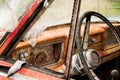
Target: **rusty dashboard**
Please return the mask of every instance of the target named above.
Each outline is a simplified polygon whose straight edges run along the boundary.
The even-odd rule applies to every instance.
[[[43,32],[39,34],[39,39],[38,37],[37,43],[34,47],[30,45],[26,42],[22,42],[22,40],[17,46],[12,52],[12,53],[9,57],[15,60],[19,59],[25,61],[29,64],[33,66],[41,67],[46,66],[51,68],[57,71],[59,71],[60,68],[61,70],[61,66],[64,65],[67,53],[66,55],[66,51],[69,32],[69,24],[64,24],[66,25],[59,25],[55,28],[49,28],[44,31]],[[90,34],[89,43],[88,41],[90,50],[91,48],[96,50],[99,51],[100,54],[102,58],[102,63],[107,62],[107,61],[119,56],[120,54],[118,54],[119,50],[119,46],[117,41],[114,36],[109,29],[104,23],[98,23],[100,24],[93,23],[91,26],[89,34]],[[120,24],[116,23],[118,24],[114,24],[117,29],[120,30]],[[77,53],[77,49],[75,44],[74,53]]]

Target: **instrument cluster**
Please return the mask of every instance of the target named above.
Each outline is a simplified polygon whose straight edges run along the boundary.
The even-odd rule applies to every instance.
[[[34,47],[24,47],[21,49],[17,50],[12,53],[12,55],[10,55],[11,58],[15,60],[20,60],[24,61],[29,64],[32,65],[39,67],[46,66],[47,65],[51,65],[49,64],[54,63],[58,61],[59,61],[60,57],[61,53],[62,55],[62,50],[61,50],[63,46],[62,47],[63,43],[62,42],[59,42],[55,43],[50,43],[39,45],[38,44]]]

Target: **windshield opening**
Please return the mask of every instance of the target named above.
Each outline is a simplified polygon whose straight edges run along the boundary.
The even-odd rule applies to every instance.
[[[120,0],[89,0],[85,1],[87,0],[82,0],[81,8],[80,13],[81,16],[84,12],[89,11],[95,11],[100,13],[105,16],[110,20],[115,21],[120,21]],[[96,21],[100,21],[95,18],[94,17],[94,21],[98,20]]]
[[[34,1],[32,0],[1,0],[0,3],[0,29],[5,29],[7,31],[12,32],[15,28],[17,24],[19,21],[19,20],[24,13],[28,8],[29,5],[30,7],[30,4]]]

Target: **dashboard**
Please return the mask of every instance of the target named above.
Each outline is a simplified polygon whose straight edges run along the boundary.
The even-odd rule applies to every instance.
[[[64,65],[67,53],[66,55],[66,53],[68,37],[69,29],[69,25],[64,25],[64,27],[58,28],[59,26],[55,29],[51,29],[43,32],[40,36],[39,40],[35,46],[33,47],[29,45],[25,42],[20,42],[17,47],[12,52],[9,57],[10,58],[14,60],[20,60],[24,61],[30,65],[33,66],[42,67],[46,66],[50,66],[49,68],[53,70],[57,71],[61,70],[61,66]],[[102,58],[102,62],[105,62],[115,57],[112,56],[118,56],[116,52],[117,51],[119,51],[119,48],[120,46],[115,46],[119,43],[116,40],[116,39],[112,33],[109,28],[103,29],[105,28],[96,28],[96,23],[94,27],[94,24],[90,30],[90,36],[88,42],[89,43],[88,47],[89,49],[93,49],[97,50],[100,54]],[[74,53],[77,53],[77,48],[75,44]],[[115,28],[119,28],[117,29],[120,30],[120,28],[119,26]],[[99,24],[98,26],[100,26]],[[93,30],[94,28],[94,32]],[[49,37],[48,35],[49,33]]]

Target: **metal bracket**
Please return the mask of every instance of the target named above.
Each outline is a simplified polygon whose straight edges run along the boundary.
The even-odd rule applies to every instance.
[[[46,8],[48,8],[50,6],[48,0],[45,0],[44,5],[42,5]]]
[[[25,62],[18,60],[17,60],[13,66],[9,69],[7,76],[8,77],[15,73],[22,68],[23,64],[25,64]]]

